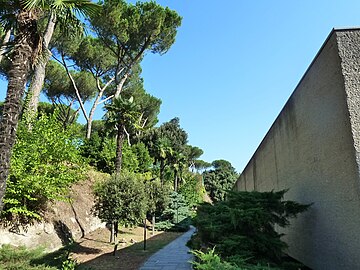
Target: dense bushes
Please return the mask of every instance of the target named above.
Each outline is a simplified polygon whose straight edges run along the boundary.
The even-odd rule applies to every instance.
[[[260,263],[276,265],[281,265],[283,261],[283,251],[287,247],[286,243],[281,240],[281,234],[275,230],[275,226],[280,227],[285,227],[290,225],[289,218],[295,217],[300,213],[307,209],[310,205],[304,205],[291,201],[284,201],[283,198],[286,190],[275,192],[229,192],[226,201],[215,203],[214,205],[204,204],[198,208],[197,215],[195,219],[195,223],[198,229],[198,243],[193,239],[193,245],[198,249],[201,245],[212,248],[216,246],[216,251],[220,256],[228,261],[236,263],[240,259],[248,258],[249,263]]]
[[[71,127],[64,131],[60,124],[54,116],[42,116],[34,123],[31,131],[25,122],[21,122],[18,128],[17,135],[17,141],[14,147],[11,162],[11,168],[10,175],[7,181],[7,187],[4,201],[5,205],[2,213],[2,217],[12,221],[12,225],[19,223],[26,223],[34,219],[39,219],[47,201],[53,199],[65,199],[69,189],[69,185],[79,180],[83,177],[84,165],[77,150],[79,141],[73,135],[74,131]]]
[[[222,260],[219,255],[216,254],[213,249],[205,253],[201,251],[194,251],[193,254],[197,257],[197,261],[193,262],[194,268],[198,270],[255,270],[278,270],[280,269],[267,266],[248,264],[246,259],[240,258],[238,259],[236,265]]]

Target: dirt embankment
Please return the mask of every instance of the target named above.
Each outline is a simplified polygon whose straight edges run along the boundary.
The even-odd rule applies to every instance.
[[[63,245],[69,243],[70,238],[77,239],[94,230],[106,226],[100,220],[92,215],[91,210],[94,200],[92,193],[92,188],[95,181],[107,177],[107,175],[92,171],[89,171],[86,180],[76,183],[71,187],[70,198],[69,202],[56,202],[49,205],[48,210],[45,216],[45,221],[29,226],[26,230],[22,229],[18,232],[13,232],[6,228],[0,228],[0,245],[5,244],[10,244],[15,246],[19,246],[23,245],[30,248],[42,246],[49,251],[55,250],[59,248]]]

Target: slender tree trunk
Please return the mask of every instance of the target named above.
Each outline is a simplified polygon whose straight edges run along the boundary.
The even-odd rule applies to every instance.
[[[91,111],[87,121],[86,130],[86,139],[90,139],[91,135],[92,128],[93,114],[91,114]]]
[[[144,219],[144,230],[143,245],[144,243],[143,248],[144,252],[145,251],[147,246],[147,231],[146,220],[146,216]]]
[[[7,31],[4,36],[0,50],[0,62],[2,61],[3,57],[6,52],[7,43],[9,42],[11,34],[11,29]]]
[[[114,95],[115,98],[118,98],[120,95],[124,85],[128,77],[128,73],[126,74],[125,74],[118,84],[116,86],[116,91]]]
[[[0,123],[0,212],[3,208],[3,200],[6,189],[6,181],[9,173],[11,153],[16,137],[16,130],[22,106],[22,100],[28,75],[31,67],[30,63],[39,40],[38,39],[36,33],[37,29],[36,20],[36,15],[30,10],[28,11],[22,11],[17,15],[18,31],[15,41],[15,45],[11,55],[12,62],[9,73],[8,85],[6,98],[3,107],[2,119]]]
[[[117,144],[116,154],[115,171],[116,177],[119,177],[121,171],[122,161],[122,154],[123,142],[125,137],[125,133],[122,125],[118,125]]]
[[[110,243],[114,243],[114,221],[112,221],[111,224],[110,233],[110,237],[109,241]]]
[[[115,221],[114,224],[114,247],[113,256],[116,256],[118,245],[119,244],[118,239],[118,221]]]
[[[45,73],[46,67],[49,57],[44,60],[40,61],[35,67],[34,72],[28,92],[27,96],[28,103],[26,109],[25,107],[25,112],[29,118],[29,119],[33,119],[36,115],[39,102],[40,93],[43,87],[45,77]],[[47,27],[44,36],[43,40],[44,42],[44,46],[47,50],[54,31],[56,20],[56,16],[51,11],[48,21]]]
[[[97,105],[99,105],[99,103],[103,95],[106,85],[105,87],[101,89],[99,85],[98,87],[98,91],[99,91],[95,100],[90,110],[87,122],[87,126],[86,137],[88,139],[90,139],[91,135],[92,128],[92,124],[93,118]]]
[[[177,171],[175,171],[174,186],[174,191],[177,192],[178,188],[178,175]]]
[[[156,234],[155,233],[155,214],[153,214],[152,217],[152,235]]]
[[[160,164],[160,178],[161,186],[163,186],[164,178],[164,169],[165,167],[164,160],[161,159]]]

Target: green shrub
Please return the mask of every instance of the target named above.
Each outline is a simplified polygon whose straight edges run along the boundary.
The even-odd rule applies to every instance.
[[[291,201],[284,201],[283,199],[286,189],[278,192],[229,192],[225,201],[216,203],[214,205],[206,204],[201,205],[198,209],[195,224],[198,230],[198,237],[200,237],[202,244],[209,247],[213,247],[216,245],[218,253],[227,260],[234,256],[239,256],[242,258],[250,258],[248,262],[255,263],[262,262],[277,265],[281,265],[284,249],[288,246],[281,239],[282,235],[275,230],[274,226],[285,227],[290,225],[289,219],[306,210],[310,205],[304,205]]]
[[[114,176],[110,179],[104,182],[98,183],[94,190],[95,198],[95,202],[93,210],[95,215],[99,217],[104,222],[111,223],[117,220],[121,225],[128,226],[133,226],[141,223],[146,214],[145,191],[144,181],[141,175],[127,172],[122,172],[118,178]]]
[[[54,199],[58,200],[65,199],[70,185],[83,178],[83,164],[78,151],[78,145],[79,141],[73,136],[73,131],[70,126],[67,130],[64,130],[54,116],[42,116],[35,121],[31,130],[29,130],[27,125],[24,121],[19,124],[17,135],[17,141],[14,147],[11,162],[11,170],[7,182],[7,187],[4,202],[4,208],[1,216],[13,224],[17,223],[24,224],[30,222],[34,219],[40,219],[47,201]]]
[[[62,262],[62,266],[61,270],[73,270],[77,269],[78,265],[78,264],[75,260],[71,259],[68,259]]]
[[[218,269],[225,270],[278,270],[278,268],[273,268],[268,266],[254,265],[248,264],[244,258],[238,258],[236,264],[228,262],[222,260],[219,255],[215,254],[214,248],[205,253],[201,251],[193,251],[193,253],[196,257],[196,261],[192,263],[194,264],[194,269],[199,270],[220,270]]]

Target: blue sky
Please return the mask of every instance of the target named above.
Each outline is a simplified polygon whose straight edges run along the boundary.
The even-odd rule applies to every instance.
[[[231,0],[226,1],[204,0],[159,0],[158,2],[175,10],[184,18],[175,43],[168,53],[162,56],[147,54],[142,63],[145,86],[146,90],[163,101],[159,117],[160,123],[167,121],[174,117],[179,117],[181,126],[186,130],[189,136],[189,143],[204,149],[204,154],[201,158],[210,162],[217,159],[225,159],[231,162],[238,172],[242,170],[256,149],[330,32],[332,28],[356,27],[360,25],[360,1],[336,0],[299,1]],[[0,82],[0,100],[4,98],[6,87],[5,82]],[[97,117],[102,117],[102,110],[98,109]]]

